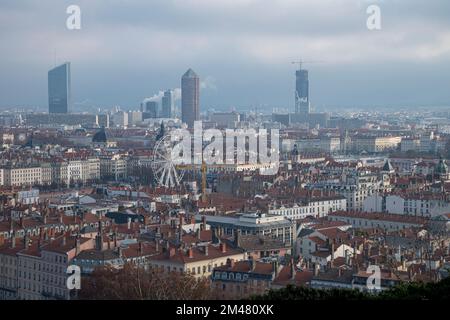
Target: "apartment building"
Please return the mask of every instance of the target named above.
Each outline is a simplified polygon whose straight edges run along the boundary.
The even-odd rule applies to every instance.
[[[347,209],[353,211],[362,211],[363,209],[364,200],[369,196],[373,194],[390,191],[391,187],[389,177],[386,173],[380,175],[372,173],[368,171],[359,171],[357,172],[346,176],[340,181],[323,181],[316,183],[308,184],[307,187],[311,189],[318,189],[332,191],[345,197],[347,201],[346,200]]]
[[[387,231],[396,231],[408,228],[416,227],[423,227],[428,220],[421,217],[414,217],[394,214],[374,212],[369,213],[361,212],[334,212],[328,216],[331,221],[340,221],[348,223],[351,223],[353,228],[365,229],[376,228],[380,228]]]
[[[419,192],[421,193],[399,194],[379,194],[373,195],[364,200],[363,211],[368,212],[383,212],[402,215],[408,215],[426,217],[435,217],[450,212],[450,201],[447,197],[440,194],[434,194],[430,192]]]
[[[149,263],[150,267],[157,268],[162,271],[169,272],[173,271],[189,273],[197,278],[204,277],[209,277],[212,273],[214,268],[225,265],[229,259],[236,261],[240,261],[246,259],[246,253],[239,249],[227,247],[226,243],[221,243],[217,245],[209,244],[183,249],[176,249],[178,248],[168,246],[162,250],[161,254],[149,257]]]
[[[15,165],[13,166],[6,166],[2,168],[3,176],[3,185],[9,187],[14,186],[23,186],[42,185],[42,169],[40,165]]]
[[[268,213],[272,215],[281,215],[286,217],[290,219],[303,219],[308,216],[321,217],[327,216],[330,212],[339,211],[343,211],[347,210],[347,201],[345,197],[341,195],[334,196],[330,196],[317,199],[313,199],[304,201],[300,203],[295,203],[291,205],[283,205],[269,209]]]
[[[374,136],[358,136],[352,138],[352,146],[354,151],[359,152],[380,153],[392,150],[396,150],[400,144],[402,139],[401,137],[397,136],[376,137]]]

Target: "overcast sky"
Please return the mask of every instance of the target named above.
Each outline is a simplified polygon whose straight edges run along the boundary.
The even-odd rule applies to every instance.
[[[0,0],[0,106],[47,106],[47,71],[57,62],[71,61],[72,65],[72,88],[75,102],[107,107],[119,105],[126,109],[135,109],[144,98],[152,96],[162,89],[180,87],[180,76],[190,67],[198,73],[204,83],[201,95],[202,111],[212,108],[227,110],[252,105],[263,105],[283,107],[293,110],[294,96],[295,66],[290,62],[299,58],[323,62],[304,66],[310,70],[311,101],[319,110],[339,106],[391,106],[450,105],[450,0],[386,0],[382,1],[350,0],[73,0]],[[82,29],[77,32],[66,29],[66,7],[74,3],[81,7]],[[380,5],[382,30],[369,31],[366,26],[366,8],[373,3]]]

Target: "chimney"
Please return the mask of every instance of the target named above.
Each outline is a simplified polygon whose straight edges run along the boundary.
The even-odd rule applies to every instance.
[[[97,234],[95,238],[95,246],[96,250],[101,251],[102,251],[103,247],[103,241],[102,236],[101,234]]]
[[[159,243],[158,239],[155,243],[155,250],[158,254],[159,250]]]
[[[334,258],[335,246],[334,241],[331,246],[331,267],[333,267],[334,262]]]
[[[338,277],[341,277],[342,275],[342,270],[339,266],[338,271]]]
[[[235,263],[234,259],[228,258],[227,261],[227,265],[229,268],[233,268],[235,264]]]
[[[274,277],[277,277],[278,275],[278,261],[273,261],[272,264],[272,272],[274,273]]]
[[[181,229],[183,225],[183,216],[181,213],[179,216],[179,228]]]
[[[129,217],[127,221],[127,229],[130,230],[131,228],[131,223],[132,219]]]
[[[115,232],[114,231],[113,238],[113,245],[115,249],[117,246],[117,236]]]
[[[349,250],[345,250],[345,263],[348,265],[352,264],[351,263],[350,255],[348,251]]]
[[[205,256],[208,256],[209,252],[209,246],[207,245],[205,245],[204,250]]]
[[[249,261],[250,263],[250,271],[254,272],[253,271],[255,270],[256,264],[255,259],[254,261],[253,257],[250,257]]]
[[[76,251],[75,255],[78,255],[81,251],[81,242],[79,234],[76,238]]]
[[[226,243],[220,243],[219,248],[220,246],[220,250],[222,253],[226,253],[227,249],[226,251]]]
[[[142,242],[139,242],[138,247],[139,245],[139,254],[142,255],[143,253],[143,246]]]
[[[15,248],[16,244],[16,237],[14,232],[11,237],[11,248]]]
[[[62,246],[66,246],[67,242],[66,241],[66,235],[67,234],[63,233]]]
[[[190,258],[194,258],[194,255],[193,248],[189,248],[188,251],[188,257]]]
[[[235,246],[239,247],[240,246],[241,238],[241,230],[236,230],[234,234],[235,234]]]
[[[296,271],[295,268],[294,260],[295,259],[291,258],[291,262],[290,267],[291,267],[290,274],[290,278],[291,280],[295,280]]]
[[[204,216],[202,216],[202,222],[203,230],[206,230],[206,217]]]
[[[314,271],[314,276],[318,276],[318,275],[320,271],[320,267],[318,263],[314,263],[313,265]]]
[[[24,244],[25,250],[28,249],[29,245],[29,241],[28,234],[25,234],[24,239]]]

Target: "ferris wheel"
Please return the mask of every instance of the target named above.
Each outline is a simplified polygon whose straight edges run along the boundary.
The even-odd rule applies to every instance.
[[[174,158],[172,150],[177,142],[175,141],[171,141],[171,135],[166,135],[161,139],[159,140],[155,146],[154,150],[153,161],[151,165],[155,178],[158,184],[166,188],[170,188],[174,187],[179,186],[183,177],[185,173],[185,170],[176,165],[180,164]]]

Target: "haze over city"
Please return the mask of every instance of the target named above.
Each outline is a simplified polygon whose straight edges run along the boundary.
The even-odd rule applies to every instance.
[[[126,109],[137,109],[142,100],[168,88],[179,88],[181,76],[190,66],[197,72],[202,82],[200,106],[202,112],[212,108],[227,110],[255,106],[283,108],[292,112],[294,108],[295,67],[291,62],[300,59],[321,61],[305,66],[310,72],[311,103],[318,111],[337,107],[430,106],[450,106],[450,5],[448,1],[360,1],[356,0],[322,1],[285,0],[266,3],[254,0],[231,0],[215,1],[199,0],[177,1],[75,1],[82,9],[82,30],[71,31],[66,28],[66,8],[74,1],[25,1],[3,0],[0,4],[0,52],[0,104],[0,108],[29,107],[47,110],[47,71],[57,64],[67,61],[71,61],[74,109],[85,106],[108,107],[119,105]],[[371,31],[366,28],[367,6],[374,2],[381,7],[382,30]]]

